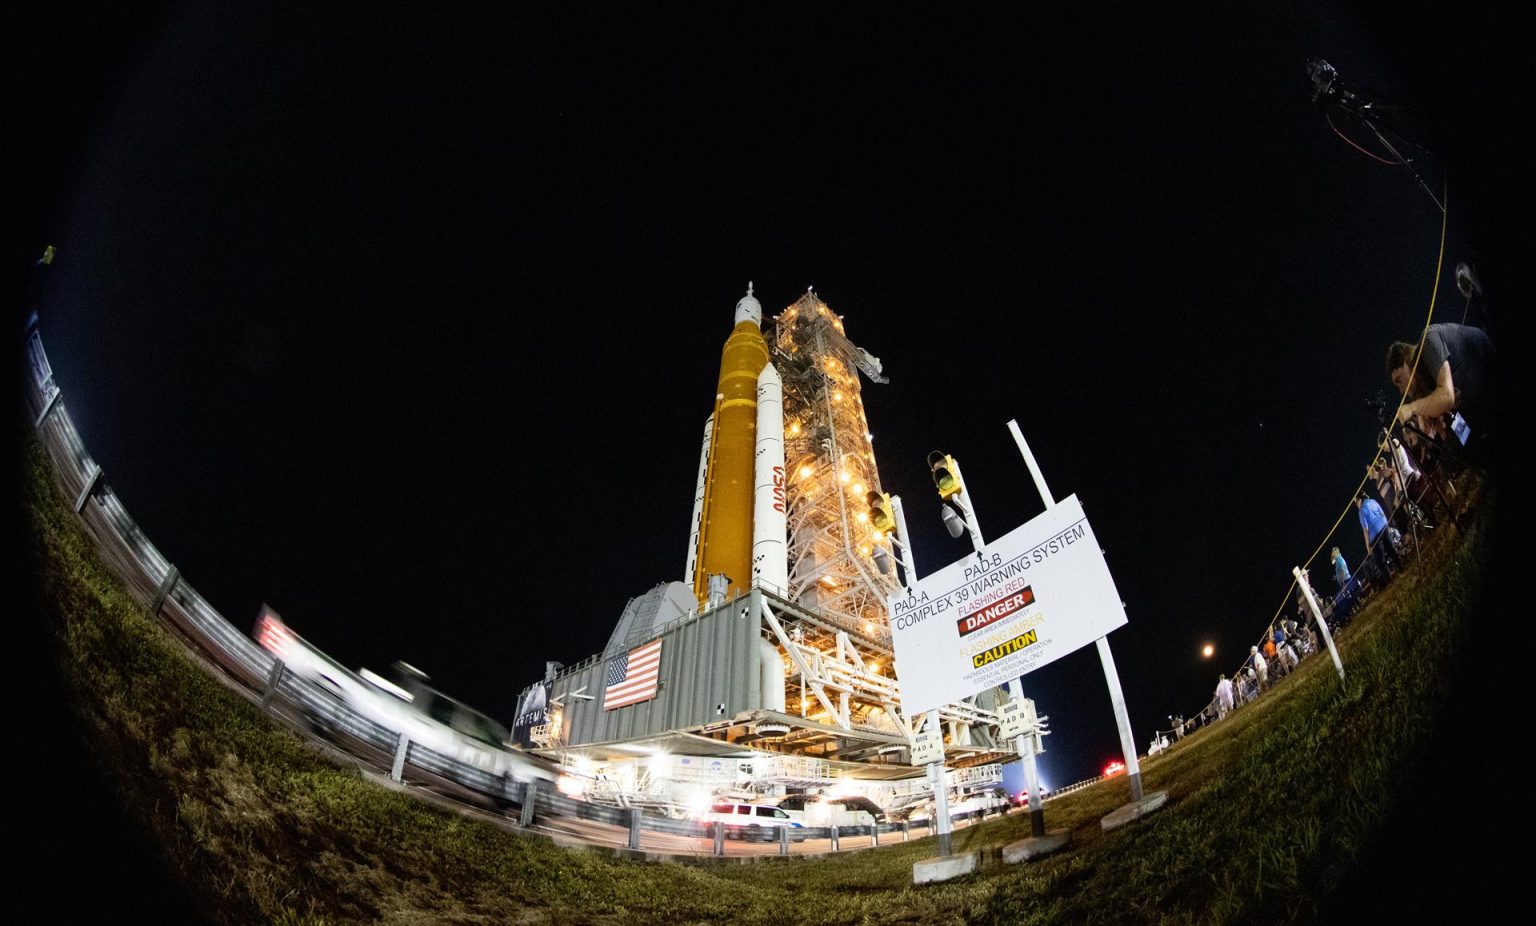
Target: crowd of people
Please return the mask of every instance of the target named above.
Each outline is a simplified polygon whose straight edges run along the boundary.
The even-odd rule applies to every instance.
[[[1455,483],[1460,473],[1488,468],[1498,445],[1497,399],[1500,372],[1492,339],[1481,329],[1463,324],[1429,324],[1419,345],[1395,341],[1387,350],[1386,375],[1404,399],[1393,421],[1379,436],[1378,449],[1353,500],[1365,552],[1358,568],[1352,571],[1340,546],[1332,546],[1329,561],[1336,590],[1331,597],[1317,595],[1315,612],[1306,591],[1316,589],[1305,572],[1296,599],[1296,618],[1274,619],[1235,674],[1220,674],[1211,702],[1192,718],[1170,717],[1171,729],[1156,733],[1150,754],[1161,752],[1186,735],[1259,698],[1320,648],[1317,620],[1321,619],[1332,634],[1344,629],[1362,601],[1391,582],[1416,555],[1425,533],[1448,523],[1459,523],[1464,503]]]
[[[1240,669],[1232,675],[1220,674],[1211,702],[1189,720],[1179,716],[1170,731],[1157,737],[1153,743],[1163,742],[1159,751],[1207,724],[1223,719],[1240,707],[1257,699],[1297,668],[1301,661],[1319,651],[1321,645],[1315,624],[1304,617],[1300,620],[1287,618],[1275,620],[1267,629],[1262,641],[1251,646],[1248,655]]]
[[[1329,609],[1346,623],[1361,593],[1384,586],[1403,569],[1405,558],[1418,548],[1422,534],[1460,515],[1461,504],[1453,477],[1458,472],[1486,467],[1493,457],[1498,432],[1494,401],[1499,370],[1493,342],[1481,328],[1445,322],[1428,326],[1419,345],[1396,341],[1387,348],[1386,374],[1403,399],[1390,428],[1381,433],[1376,454],[1366,468],[1366,478],[1354,501],[1366,552],[1361,569],[1351,573],[1337,546],[1331,552],[1337,591]]]

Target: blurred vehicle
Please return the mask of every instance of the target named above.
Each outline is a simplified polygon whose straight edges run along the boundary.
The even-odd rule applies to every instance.
[[[951,796],[949,802],[949,813],[951,818],[974,815],[984,815],[989,812],[1008,809],[1012,800],[1000,785],[990,785],[977,790]],[[934,801],[929,798],[911,804],[891,814],[892,819],[903,820],[915,824],[932,822],[934,814]]]
[[[921,810],[931,807],[932,801],[931,796],[923,796],[919,794],[907,796],[885,810],[886,819],[894,822],[909,821]]]
[[[559,776],[554,768],[521,752],[509,742],[509,731],[495,720],[426,684],[428,676],[402,661],[393,664],[399,682],[393,682],[365,668],[355,674],[327,656],[290,629],[276,614],[266,609],[257,622],[255,640],[282,662],[289,672],[308,681],[353,712],[398,735],[404,733],[411,742],[490,774],[508,776],[517,781],[540,780],[554,782]],[[343,713],[305,702],[301,706],[315,731],[334,736],[341,730]]]
[[[1109,763],[1105,768],[1103,773],[1103,777],[1112,777],[1116,775],[1124,773],[1126,769],[1125,764],[1121,761],[1116,760]]]
[[[1010,803],[1016,807],[1028,807],[1029,795],[1026,788],[1011,796]],[[1043,801],[1047,796],[1049,792],[1042,786],[1038,788],[1039,797]]]
[[[786,827],[796,831],[803,830],[803,824],[792,819],[786,811],[776,806],[741,802],[717,801],[704,813],[698,816],[699,821],[710,823],[718,822],[726,825],[726,837],[747,840],[771,841],[777,837],[778,830]],[[805,834],[801,832],[792,832],[790,837],[796,841],[804,840]]]
[[[1005,809],[1010,806],[1011,801],[1005,790],[999,785],[991,785],[959,796],[958,800],[951,801],[950,812],[952,817],[963,814],[984,814],[992,811]]]
[[[860,796],[827,797],[819,794],[794,794],[785,797],[777,802],[777,806],[788,813],[790,818],[811,827],[848,826],[868,826],[886,821],[885,811],[868,798]]]

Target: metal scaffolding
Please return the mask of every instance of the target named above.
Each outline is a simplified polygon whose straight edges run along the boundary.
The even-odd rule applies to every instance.
[[[866,495],[881,488],[861,396],[860,369],[873,381],[883,382],[878,361],[847,339],[842,320],[811,290],[775,318],[774,361],[784,381],[785,455],[787,469],[789,597],[854,633],[873,638],[886,648],[890,646],[886,599],[898,587],[894,577],[882,574],[874,562],[875,549],[890,542],[870,526]]]

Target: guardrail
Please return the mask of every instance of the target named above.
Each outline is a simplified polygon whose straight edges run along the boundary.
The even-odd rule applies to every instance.
[[[1053,790],[1043,799],[1047,800],[1052,799],[1085,788],[1106,779],[1103,775],[1084,780],[1076,783]]]

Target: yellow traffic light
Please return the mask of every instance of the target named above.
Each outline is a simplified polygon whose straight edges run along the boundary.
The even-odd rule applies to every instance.
[[[869,519],[873,528],[883,534],[888,534],[893,532],[895,528],[895,520],[892,513],[891,500],[888,493],[876,491],[870,491],[867,497],[870,510]]]
[[[942,500],[948,500],[961,491],[963,487],[957,474],[955,465],[952,457],[939,451],[935,451],[929,455],[928,461],[930,466],[932,478]]]

